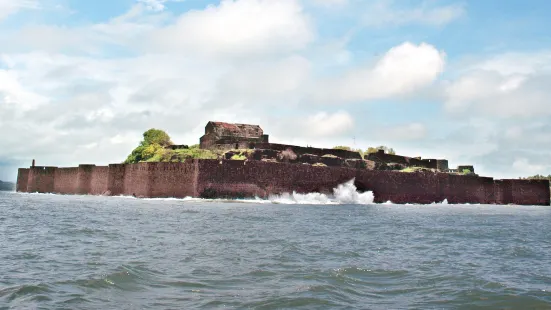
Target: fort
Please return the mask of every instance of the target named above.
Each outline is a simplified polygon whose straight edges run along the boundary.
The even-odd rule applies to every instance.
[[[230,198],[267,197],[271,195],[294,192],[301,193],[317,192],[331,194],[334,187],[353,179],[358,192],[373,191],[376,204],[386,202],[427,204],[446,200],[450,203],[540,205],[550,205],[550,189],[548,180],[495,179],[476,175],[473,166],[460,166],[455,169],[449,169],[447,159],[426,159],[388,154],[382,150],[362,156],[359,152],[342,149],[327,149],[270,143],[269,138],[258,125],[236,124],[209,122],[205,128],[205,135],[200,138],[200,149],[223,151],[218,159],[187,159],[183,162],[142,162],[131,164],[111,164],[107,166],[83,165],[71,168],[36,166],[18,169],[17,192],[28,192],[91,195],[123,195],[152,198],[173,197]],[[175,150],[189,148],[185,145],[169,145],[167,149]],[[243,160],[231,159],[238,153],[247,157]]]

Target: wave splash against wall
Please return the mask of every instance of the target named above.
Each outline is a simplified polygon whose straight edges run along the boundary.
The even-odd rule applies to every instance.
[[[358,192],[357,188],[354,184],[354,179],[339,185],[333,189],[333,194],[329,195],[321,193],[311,193],[303,194],[294,192],[292,193],[286,193],[279,195],[270,195],[268,200],[274,203],[289,204],[374,204],[374,197],[373,192],[370,191],[362,193]]]

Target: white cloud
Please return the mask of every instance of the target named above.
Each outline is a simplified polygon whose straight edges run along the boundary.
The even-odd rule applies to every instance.
[[[444,71],[445,61],[445,54],[437,50],[434,46],[424,43],[417,45],[407,42],[392,48],[372,67],[355,69],[338,78],[327,81],[315,91],[314,97],[322,101],[332,101],[338,103],[346,101],[356,101],[377,99],[403,95],[414,91],[429,85]]]
[[[354,121],[351,115],[344,111],[340,111],[331,114],[326,112],[319,112],[307,117],[303,125],[304,130],[303,132],[309,136],[316,137],[329,137],[341,135],[351,130],[354,126]]]
[[[385,140],[392,141],[417,140],[419,140],[427,137],[427,130],[424,124],[420,123],[409,123],[411,124],[400,125],[382,129],[379,134],[375,135],[381,138],[382,136]]]
[[[308,44],[314,40],[314,29],[309,17],[305,14],[298,0],[282,0],[278,1],[266,0],[224,0],[217,6],[208,6],[205,10],[197,11],[189,11],[180,16],[175,24],[158,30],[151,33],[147,45],[158,51],[178,51],[188,53],[192,51],[202,54],[215,55],[219,54],[230,55],[243,55],[263,53],[277,53],[303,49]]]
[[[235,67],[221,78],[219,83],[221,95],[225,98],[238,98],[242,101],[252,100],[248,103],[254,104],[255,100],[263,99],[280,100],[285,96],[287,97],[300,94],[303,90],[299,89],[311,78],[311,64],[308,59],[295,55],[273,62],[262,61],[245,63]]]
[[[15,13],[20,10],[25,9],[37,9],[39,6],[37,1],[33,0],[0,0],[0,21],[1,21],[8,16]]]
[[[526,158],[516,158],[513,163],[512,167],[519,175],[524,176],[529,176],[543,173],[543,171],[547,171],[551,169],[551,165],[547,165],[535,164],[531,162]]]
[[[134,5],[127,13],[103,23],[74,28],[46,25],[29,27],[15,33],[10,45],[1,44],[0,57],[0,72],[0,131],[15,133],[3,137],[0,158],[12,162],[36,157],[40,163],[55,165],[74,165],[81,161],[102,164],[122,161],[148,127],[156,127],[166,129],[176,143],[197,143],[205,123],[210,120],[262,123],[270,113],[267,106],[286,104],[301,91],[300,86],[310,79],[310,61],[293,53],[314,39],[314,29],[298,1],[237,0],[223,2],[219,5],[184,13],[170,26],[162,26],[171,20],[161,13],[147,13],[143,4]],[[137,52],[135,47],[142,42],[147,52],[131,57],[98,57],[115,45]],[[153,54],[146,45],[150,45],[153,33],[168,44]],[[239,53],[246,61],[235,60],[232,53]],[[17,48],[34,50],[29,53],[18,52]]]
[[[440,26],[451,22],[459,18],[464,15],[466,10],[464,4],[454,4],[443,6],[431,6],[429,1],[425,1],[419,6],[411,8],[400,8],[393,5],[394,1],[386,0],[381,1],[376,1],[375,4],[367,7],[364,21],[367,26],[385,26],[392,25],[397,26],[409,24],[421,24],[435,26]]]
[[[536,51],[527,53],[513,52],[495,55],[487,59],[485,59],[470,65],[466,70],[471,71],[477,69],[493,72],[498,72],[499,74],[507,76],[516,74],[523,75],[537,74],[539,72],[551,72],[551,52],[547,51]]]
[[[0,70],[0,112],[3,109],[12,109],[18,112],[25,112],[39,107],[47,103],[48,99],[24,88],[19,81],[16,71],[6,70]]]
[[[316,39],[315,27],[298,0],[223,0],[217,5],[209,5],[202,10],[190,10],[176,17],[168,13],[160,12],[161,6],[152,6],[155,12],[147,12],[147,7],[142,3],[135,4],[127,13],[102,23],[72,28],[54,25],[33,25],[24,27],[16,32],[0,36],[0,51],[17,51],[17,47],[31,49],[44,49],[54,52],[66,50],[98,55],[109,52],[109,47],[118,46],[134,52],[174,53],[184,57],[220,58],[237,57],[248,60],[252,56],[280,55],[290,52],[302,50]],[[153,1],[152,3],[163,5],[164,1]]]
[[[161,11],[165,10],[166,6],[165,7],[165,3],[170,2],[182,2],[186,0],[138,0],[138,2],[144,5],[147,9],[158,12]]]
[[[342,6],[343,6],[349,3],[349,1],[347,0],[309,0],[312,2],[317,5],[329,7]]]
[[[474,63],[466,67],[457,78],[449,82],[446,87],[446,102],[445,106],[448,112],[455,114],[464,114],[481,113],[485,115],[503,118],[527,118],[551,114],[549,103],[551,99],[551,91],[548,86],[551,81],[551,52],[516,54],[511,58],[512,54],[500,55]]]

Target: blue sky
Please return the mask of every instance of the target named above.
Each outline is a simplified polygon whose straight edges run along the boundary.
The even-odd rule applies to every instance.
[[[323,146],[349,145],[361,148],[383,144],[390,146],[403,155],[450,159],[450,165],[473,164],[480,174],[502,178],[551,173],[551,89],[551,26],[547,16],[551,6],[549,1],[361,0],[235,0],[215,1],[193,0],[104,0],[88,1],[66,0],[0,0],[0,129],[4,134],[0,138],[0,180],[15,180],[17,167],[28,166],[33,158],[41,165],[69,166],[84,163],[106,164],[122,161],[141,138],[141,133],[151,127],[165,128],[177,143],[196,144],[208,120],[259,123],[275,142]]]

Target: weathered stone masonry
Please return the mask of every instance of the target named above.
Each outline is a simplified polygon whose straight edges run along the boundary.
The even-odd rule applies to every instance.
[[[314,167],[309,165],[247,161],[189,160],[184,163],[142,163],[126,165],[114,164],[107,166],[81,165],[75,168],[41,167],[20,168],[18,174],[17,191],[22,192],[105,195],[134,195],[138,197],[203,197],[207,198],[236,197],[261,197],[295,191],[301,193],[315,192],[330,193],[336,186],[354,178],[358,190],[374,192],[375,202],[414,203],[425,203],[439,202],[446,199],[451,203],[515,204],[520,205],[550,205],[549,180],[500,180],[472,175],[457,175],[444,173],[422,172],[409,173],[336,167]]]

